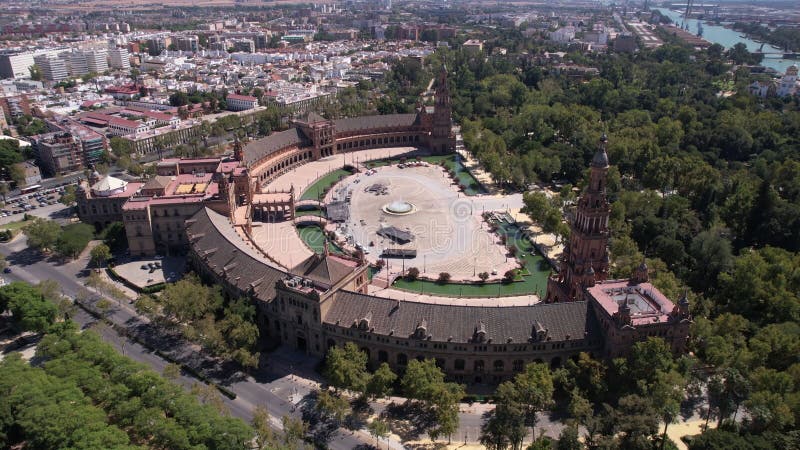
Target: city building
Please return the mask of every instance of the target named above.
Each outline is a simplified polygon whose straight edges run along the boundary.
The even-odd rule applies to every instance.
[[[58,130],[70,133],[80,144],[83,157],[83,163],[87,168],[102,161],[103,154],[109,149],[108,140],[104,135],[71,119],[65,119],[54,121],[48,121],[48,126],[52,129]]]
[[[199,40],[198,36],[194,35],[179,35],[174,38],[174,42],[176,49],[181,51],[196,52],[199,50]]]
[[[236,52],[242,52],[251,53],[255,52],[255,42],[251,39],[242,38],[240,39],[234,39],[226,41],[227,45],[231,47]]]
[[[31,115],[31,111],[29,101],[27,95],[23,94],[18,95],[4,96],[0,97],[0,106],[7,120],[15,119],[24,115]]]
[[[32,144],[32,148],[37,162],[42,171],[51,176],[82,170],[84,166],[83,151],[81,142],[68,132],[59,131],[33,136],[30,139]]]
[[[94,226],[98,232],[114,222],[119,222],[123,221],[122,206],[143,187],[145,183],[137,182],[129,182],[110,176],[102,177],[95,171],[88,181],[83,181],[79,184],[76,195],[77,214],[81,221]]]
[[[48,81],[55,82],[63,81],[69,78],[69,72],[65,60],[56,55],[50,54],[45,54],[43,55],[34,56],[34,61],[41,71],[43,78]]]
[[[39,168],[34,161],[24,161],[24,162],[16,164],[21,170],[24,175],[24,180],[22,186],[17,187],[31,186],[39,184],[42,180],[41,173]]]
[[[462,47],[465,52],[471,54],[476,54],[480,53],[483,49],[483,41],[475,39],[469,39],[463,43]]]
[[[79,50],[72,50],[74,51],[62,55],[67,65],[70,77],[80,77],[89,73],[90,71],[86,53]]]
[[[108,60],[108,51],[104,48],[100,48],[102,49],[86,50],[82,51],[87,62],[87,66],[90,73],[98,74],[102,74],[109,69]]]
[[[256,97],[236,94],[228,94],[226,101],[228,110],[233,111],[242,111],[252,109],[258,106],[258,100]]]
[[[630,33],[622,33],[618,34],[614,41],[614,50],[618,52],[633,53],[638,49],[638,45],[636,40],[636,36]]]
[[[554,31],[549,33],[549,40],[559,43],[568,43],[574,40],[576,31],[574,26],[567,26],[565,27],[561,27]]]
[[[126,71],[130,69],[130,57],[129,53],[127,49],[122,47],[114,47],[109,50],[109,56],[110,66],[115,69],[125,70]]]
[[[9,51],[0,51],[0,78],[25,78],[30,77],[30,69],[35,63],[34,58],[38,56],[56,56],[65,49],[60,49],[42,50],[29,52]]]

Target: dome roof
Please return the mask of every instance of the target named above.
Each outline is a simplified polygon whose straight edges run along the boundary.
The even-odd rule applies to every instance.
[[[606,134],[602,134],[600,141],[600,145],[591,162],[591,166],[595,167],[604,168],[609,166],[609,160],[606,151],[606,146],[608,139]]]
[[[604,168],[609,166],[609,160],[606,152],[604,148],[600,148],[595,154],[592,160],[591,164],[593,167],[597,167]]]
[[[106,176],[96,183],[91,187],[92,191],[97,195],[101,196],[108,195],[124,191],[128,183],[126,181],[110,176]]]

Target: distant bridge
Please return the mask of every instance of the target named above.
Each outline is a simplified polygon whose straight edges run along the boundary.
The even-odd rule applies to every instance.
[[[786,53],[768,52],[758,53],[754,53],[762,55],[766,59],[800,59],[800,53]]]

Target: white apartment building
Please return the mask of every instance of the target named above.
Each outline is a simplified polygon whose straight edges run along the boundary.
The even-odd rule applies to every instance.
[[[115,69],[128,70],[130,69],[130,57],[128,52],[126,48],[113,47],[109,49],[109,53],[110,66]]]
[[[108,60],[108,53],[106,49],[96,49],[94,50],[86,50],[83,52],[87,61],[87,65],[90,73],[102,74],[109,69]]]
[[[52,54],[34,56],[34,62],[40,69],[44,78],[49,81],[56,82],[63,81],[69,78],[69,73],[64,59]]]
[[[69,75],[72,77],[79,77],[89,73],[88,61],[84,52],[77,50],[63,54],[64,59],[68,62]]]
[[[30,77],[30,69],[35,63],[34,59],[36,56],[51,55],[56,55],[64,49],[60,48],[61,49],[42,50],[26,52],[13,51],[0,53],[0,78],[26,78]]]
[[[245,110],[252,109],[258,106],[258,100],[256,97],[234,94],[229,94],[226,99],[227,106],[229,110],[234,111],[241,111]]]

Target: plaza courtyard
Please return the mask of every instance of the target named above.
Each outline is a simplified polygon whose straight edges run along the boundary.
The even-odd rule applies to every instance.
[[[429,300],[440,298],[488,299],[500,297],[523,305],[538,301],[545,286],[549,267],[525,237],[509,232],[513,218],[507,211],[518,211],[522,206],[522,194],[502,195],[466,195],[461,178],[453,179],[445,168],[426,157],[417,162],[418,151],[412,148],[395,148],[360,152],[356,155],[338,155],[303,165],[273,180],[265,189],[286,189],[294,184],[296,201],[320,200],[330,210],[333,203],[346,217],[339,221],[325,220],[325,210],[302,214],[294,221],[254,222],[251,237],[255,245],[281,266],[292,268],[312,254],[322,252],[327,238],[331,253],[363,251],[368,262],[385,266],[374,275],[371,291],[378,295],[406,299],[415,292]],[[420,270],[420,280],[406,281],[403,276],[411,266]],[[514,282],[500,283],[508,270],[517,270]],[[442,271],[451,275],[451,281],[445,284],[434,283]],[[354,175],[342,169],[345,164],[357,166],[358,170]],[[490,274],[487,282],[482,284],[479,275],[483,272]],[[505,243],[516,247],[516,256],[511,255]],[[493,213],[491,221],[484,213]]]
[[[506,257],[507,250],[496,235],[489,231],[481,216],[482,211],[503,210],[507,207],[516,207],[521,200],[521,195],[505,197],[469,197],[458,191],[457,187],[441,167],[435,165],[413,166],[402,168],[395,164],[373,169],[372,175],[362,173],[346,178],[329,193],[328,200],[343,200],[350,196],[349,220],[336,226],[336,232],[354,246],[368,250],[367,260],[374,263],[391,249],[416,251],[416,257],[407,257],[402,260],[389,260],[390,272],[399,274],[403,268],[417,267],[423,276],[435,278],[442,272],[450,273],[454,280],[477,280],[477,272],[495,272],[498,279],[505,271],[516,267],[515,259]],[[409,242],[387,236],[386,230],[397,230],[409,233]]]

